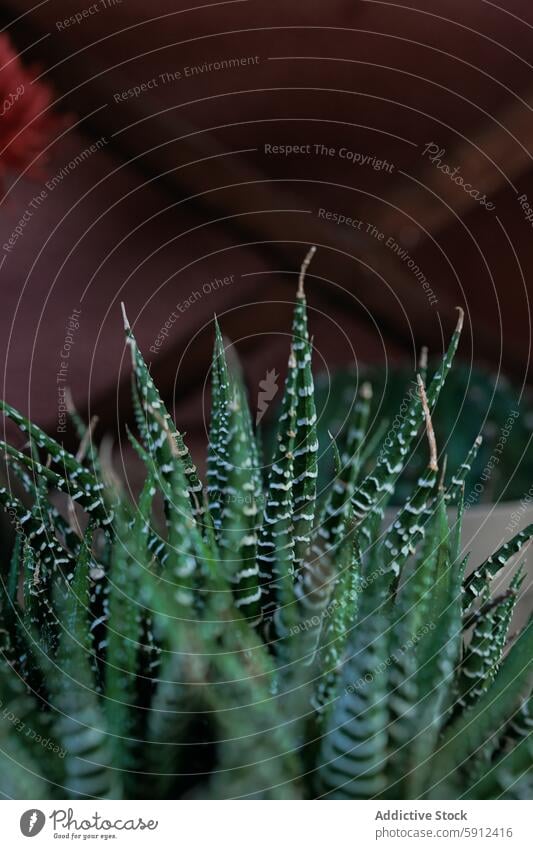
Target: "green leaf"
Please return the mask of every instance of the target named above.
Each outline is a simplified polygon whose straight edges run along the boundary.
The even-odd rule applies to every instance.
[[[227,496],[227,481],[229,430],[229,410],[232,397],[232,392],[222,336],[218,323],[215,320],[215,342],[212,367],[212,404],[207,466],[208,498],[209,509],[216,531],[220,530],[224,500]]]
[[[266,500],[258,543],[258,556],[262,595],[262,612],[264,617],[269,618],[277,606],[278,597],[282,595],[286,599],[290,594],[288,587],[292,587],[294,541],[293,536],[293,480],[294,458],[293,454],[296,420],[296,360],[291,349],[275,444],[266,490]],[[282,564],[284,568],[280,570],[277,564]]]
[[[94,658],[91,636],[89,606],[89,581],[90,549],[88,544],[83,546],[72,582],[63,584],[62,590],[56,593],[56,605],[62,629],[56,663],[42,660],[50,693],[50,704],[57,717],[54,726],[54,732],[65,752],[64,761],[64,793],[70,798],[119,798],[121,794],[119,774],[112,770],[112,752],[105,719],[99,702],[93,670]]]
[[[456,769],[467,763],[482,747],[490,743],[501,734],[503,726],[519,707],[524,697],[529,695],[533,682],[533,620],[530,620],[511,649],[501,666],[493,683],[471,710],[459,716],[446,730],[428,767],[428,773],[431,777],[431,784],[426,794],[431,798],[450,798],[449,794],[454,792],[452,779],[457,777]],[[449,775],[452,780],[452,787],[448,787],[450,779]]]
[[[299,798],[298,778],[302,771],[294,743],[302,728],[297,710],[287,722],[280,722],[288,696],[274,692],[275,670],[263,645],[252,634],[236,628],[231,636],[226,629],[221,634],[221,649],[212,659],[214,667],[211,683],[206,689],[206,696],[218,728],[220,755],[220,771],[214,772],[210,793],[214,798],[285,799]]]
[[[293,448],[294,464],[293,470],[294,538],[295,545],[294,562],[296,571],[303,568],[301,579],[301,599],[304,605],[313,589],[313,571],[306,562],[315,519],[316,485],[318,473],[317,463],[318,445],[316,426],[317,417],[314,396],[314,385],[311,367],[312,354],[307,325],[307,311],[304,287],[305,273],[316,248],[312,248],[305,259],[301,270],[293,321],[293,349],[296,367],[295,390],[296,418]]]
[[[152,503],[155,492],[154,479],[148,473],[134,518],[130,517],[129,509],[122,503],[117,509],[117,536],[113,547],[111,568],[109,578],[109,597],[105,649],[105,712],[112,738],[113,760],[115,765],[124,771],[138,767],[135,737],[139,727],[138,694],[138,677],[142,651],[146,648],[142,642],[144,613],[142,594],[142,573],[149,568],[150,559],[148,549]]]
[[[334,480],[321,511],[320,520],[317,530],[318,542],[313,549],[313,553],[320,556],[342,539],[343,533],[362,462],[362,450],[367,430],[372,393],[370,384],[364,383],[361,388],[354,409],[354,418],[349,427],[346,447],[338,459]]]
[[[332,703],[337,694],[340,673],[347,643],[357,619],[357,604],[360,593],[361,571],[361,554],[354,538],[353,527],[339,546],[338,569],[330,599],[327,606],[322,613],[319,637],[319,654],[321,674],[319,678],[313,704],[321,714]]]
[[[194,514],[199,517],[205,512],[201,499],[202,487],[196,469],[182,435],[175,427],[172,419],[161,398],[139,349],[126,316],[124,305],[122,304],[126,340],[130,348],[137,391],[133,393],[137,421],[141,426],[140,430],[146,450],[158,465],[160,473],[164,477],[170,474],[174,462],[168,440],[167,434],[171,433],[175,441],[183,468]],[[142,417],[139,407],[142,409]]]
[[[496,675],[504,650],[511,620],[515,607],[519,590],[524,578],[521,569],[513,577],[509,589],[496,604],[490,602],[490,586],[487,581],[484,597],[488,610],[482,607],[478,615],[472,636],[462,660],[458,682],[459,704],[464,708],[470,707],[486,692]]]
[[[446,497],[447,503],[451,506],[457,503],[464,490],[464,485],[466,478],[470,472],[477,456],[480,447],[482,443],[482,438],[480,434],[474,442],[466,458],[459,467],[453,476],[446,493]]]
[[[451,706],[451,692],[460,649],[462,623],[459,603],[462,577],[462,564],[450,557],[450,534],[446,513],[444,493],[441,491],[419,566],[409,578],[397,610],[398,617],[391,632],[391,688],[390,699],[391,721],[390,729],[391,761],[390,772],[396,783],[390,788],[393,796],[405,794],[407,798],[416,798],[427,782],[426,766]]]
[[[57,758],[33,741],[40,732],[45,739],[47,734],[35,711],[34,704],[30,696],[26,693],[24,685],[8,662],[3,652],[0,656],[0,698],[2,709],[0,717],[0,794],[3,798],[18,799],[45,799],[53,797],[54,789],[48,780],[53,780]]]
[[[22,432],[28,435],[33,456],[28,457],[5,443],[0,443],[3,450],[36,475],[45,477],[51,486],[71,494],[72,500],[79,500],[87,511],[105,525],[110,523],[112,516],[102,497],[103,484],[75,457],[5,401],[0,401],[0,410],[18,426]],[[57,474],[37,461],[35,455],[36,449],[44,450],[54,464],[61,468]]]
[[[437,477],[437,469],[430,467],[418,481],[417,488],[413,494],[399,511],[394,521],[385,534],[380,552],[382,577],[380,579],[385,587],[385,592],[394,591],[402,570],[405,565],[414,553],[418,544],[425,536],[426,528],[431,516],[431,509],[434,502],[434,494]]]
[[[481,564],[465,581],[465,610],[467,610],[478,596],[483,592],[486,582],[492,580],[515,554],[533,537],[533,524],[530,524],[522,531],[518,533],[509,541],[500,546],[497,551]]]
[[[250,435],[243,418],[240,395],[236,390],[229,409],[228,424],[227,459],[226,481],[223,496],[219,537],[222,562],[233,588],[236,606],[242,610],[244,616],[253,620],[257,618],[260,612],[261,590],[259,584],[259,571],[256,559],[258,512],[255,496],[256,489],[254,479],[253,457],[250,442]]]
[[[381,515],[387,502],[394,491],[396,480],[403,468],[404,461],[417,434],[423,419],[423,409],[419,391],[413,387],[406,398],[384,441],[374,468],[365,478],[357,489],[353,497],[354,510],[357,521],[362,524],[362,531],[367,535],[364,520],[366,516],[375,511]],[[427,392],[427,398],[430,409],[435,405],[453,361],[462,329],[464,313],[460,308],[459,320],[448,349],[439,368],[433,377]]]
[[[387,781],[385,767],[387,756],[387,734],[388,712],[387,701],[388,661],[386,621],[380,599],[371,591],[362,594],[357,625],[349,645],[349,655],[344,664],[338,697],[330,711],[319,758],[320,793],[328,797],[357,799],[377,796],[385,789]]]

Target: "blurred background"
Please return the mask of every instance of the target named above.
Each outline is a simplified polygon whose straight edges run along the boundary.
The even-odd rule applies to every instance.
[[[324,386],[340,380],[349,398],[367,368],[378,369],[377,385],[397,389],[396,368],[414,369],[422,344],[437,358],[444,348],[461,306],[467,315],[460,353],[464,375],[446,401],[448,430],[465,429],[464,443],[482,427],[496,441],[512,409],[520,409],[523,430],[496,498],[526,498],[530,478],[514,474],[528,454],[531,425],[526,388],[532,377],[530,356],[533,247],[533,9],[527,0],[410,0],[406,4],[368,0],[228,0],[208,3],[126,0],[47,0],[35,4],[13,0],[1,4],[0,254],[2,396],[68,444],[76,444],[64,414],[66,387],[84,416],[99,416],[97,434],[112,433],[123,450],[124,426],[132,417],[120,305],[121,300],[154,376],[201,466],[204,455],[214,313],[240,354],[253,406],[268,393],[266,425],[283,381],[298,268],[310,244],[319,247],[306,279],[316,370]]]

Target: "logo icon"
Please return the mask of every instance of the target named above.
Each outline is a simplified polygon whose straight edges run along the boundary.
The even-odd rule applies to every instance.
[[[256,425],[259,423],[267,411],[270,403],[273,400],[277,393],[279,388],[277,382],[279,376],[274,369],[267,371],[265,378],[259,382],[259,388],[256,419]]]
[[[37,809],[31,809],[23,813],[20,820],[20,827],[22,834],[26,837],[33,837],[39,834],[45,825],[46,819],[45,814],[41,811]]]

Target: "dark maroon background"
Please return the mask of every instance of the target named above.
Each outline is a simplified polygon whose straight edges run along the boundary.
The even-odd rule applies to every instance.
[[[268,368],[283,370],[298,266],[309,244],[320,246],[307,283],[317,368],[356,361],[412,360],[424,341],[438,354],[455,321],[455,305],[462,304],[468,316],[461,354],[467,361],[486,362],[521,381],[530,377],[530,304],[533,255],[533,234],[518,205],[517,194],[533,194],[533,174],[529,166],[533,121],[529,103],[533,98],[533,9],[527,0],[506,0],[504,8],[482,0],[412,0],[405,5],[374,1],[287,2],[256,0],[199,5],[182,2],[126,0],[61,30],[57,22],[92,4],[53,0],[34,9],[16,0],[3,4],[4,24],[27,62],[38,61],[57,94],[56,107],[71,115],[71,128],[51,144],[45,169],[51,177],[103,134],[107,142],[50,191],[1,267],[0,343],[3,368],[2,395],[53,431],[57,424],[56,379],[66,321],[74,307],[83,310],[69,365],[69,379],[77,405],[101,416],[103,430],[116,428],[117,412],[128,417],[128,380],[119,305],[123,299],[140,344],[167,399],[175,401],[177,420],[195,445],[202,443],[204,382],[209,370],[213,313],[217,313],[227,336],[238,339],[252,393]],[[315,214],[320,206],[369,221],[401,241],[428,279],[439,303],[432,307],[416,278],[388,250],[344,227],[323,222]],[[395,164],[392,174],[352,165],[338,158],[264,156],[263,145],[316,142],[376,155]],[[259,55],[258,65],[209,73],[151,89],[140,96],[116,104],[114,94],[173,70],[225,58]],[[429,140],[446,149],[446,158],[495,202],[494,214],[470,202],[420,155]],[[0,220],[2,245],[42,185],[23,175],[5,187]],[[156,356],[148,350],[173,308],[206,282],[234,273],[235,283],[201,298],[182,314]]]

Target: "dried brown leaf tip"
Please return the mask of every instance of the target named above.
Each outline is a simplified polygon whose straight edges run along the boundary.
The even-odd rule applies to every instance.
[[[317,251],[316,246],[312,246],[307,253],[302,263],[299,276],[298,284],[297,297],[302,299],[305,298],[305,293],[304,289],[305,279],[306,274],[313,257]]]
[[[426,430],[430,452],[430,457],[429,468],[433,471],[438,471],[437,452],[437,448],[435,434],[430,411],[424,382],[420,374],[418,374],[417,379],[426,425]]]

